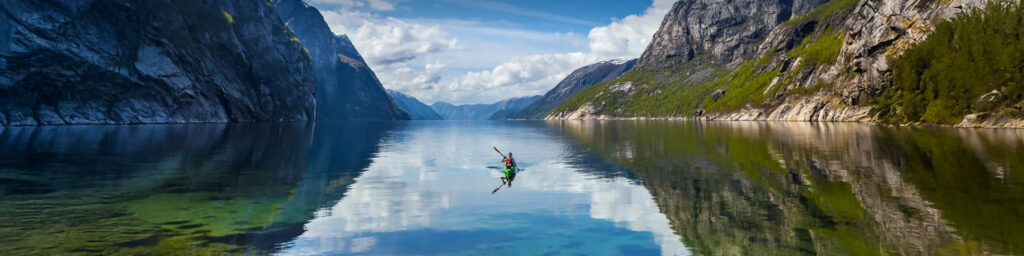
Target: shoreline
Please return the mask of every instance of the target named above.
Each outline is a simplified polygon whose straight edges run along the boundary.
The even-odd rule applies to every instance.
[[[1003,117],[999,118],[998,124],[993,124],[991,119],[978,122],[970,122],[967,116],[961,123],[954,125],[945,124],[923,123],[888,124],[873,119],[863,120],[796,120],[753,118],[755,119],[736,119],[709,117],[690,117],[682,116],[654,117],[615,117],[602,115],[597,117],[592,116],[584,118],[571,118],[547,117],[542,120],[551,121],[687,121],[710,122],[767,122],[790,123],[853,123],[887,127],[912,127],[923,128],[934,127],[957,128],[986,129],[1024,129],[1024,119],[1009,118]]]

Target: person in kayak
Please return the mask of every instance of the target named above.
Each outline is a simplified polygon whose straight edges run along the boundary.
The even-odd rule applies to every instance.
[[[507,157],[503,157],[502,162],[505,163],[504,172],[505,176],[501,178],[502,182],[508,184],[509,187],[511,187],[511,184],[515,177],[517,169],[516,163],[511,152],[509,152]]]

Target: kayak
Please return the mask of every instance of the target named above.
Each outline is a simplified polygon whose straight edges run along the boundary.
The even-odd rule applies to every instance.
[[[507,166],[503,169],[505,177],[510,180],[513,179],[516,173],[515,167],[509,167]]]

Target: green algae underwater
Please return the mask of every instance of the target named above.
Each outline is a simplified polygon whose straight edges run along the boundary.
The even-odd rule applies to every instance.
[[[522,255],[562,253],[641,255],[923,255],[1024,254],[1024,229],[1018,224],[1024,205],[1024,130],[878,127],[869,125],[761,122],[627,121],[471,122],[415,121],[323,124],[245,124],[25,127],[0,127],[0,251],[10,255],[326,255],[349,254],[400,255],[473,255],[497,251]],[[530,171],[517,178],[516,186],[490,194],[500,175],[486,167],[497,163],[491,145],[515,152],[518,162]]]

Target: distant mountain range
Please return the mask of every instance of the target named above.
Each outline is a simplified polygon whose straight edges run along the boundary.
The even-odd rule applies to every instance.
[[[429,106],[446,120],[492,120],[507,119],[522,109],[539,100],[543,96],[537,95],[533,96],[507,99],[491,104],[477,104],[455,105],[443,102],[437,102]]]
[[[528,106],[520,111],[508,117],[514,119],[543,119],[555,108],[562,104],[568,99],[580,91],[596,84],[617,78],[633,67],[637,60],[634,59],[630,60],[620,60],[604,61],[582,67],[574,71],[560,82],[552,89],[545,94],[543,98]]]
[[[429,106],[421,102],[415,98],[394,90],[386,90],[396,102],[400,108],[407,112],[412,120],[441,120],[445,119],[437,113]]]

